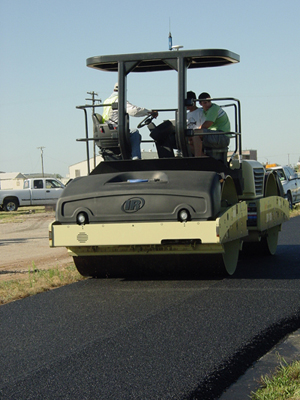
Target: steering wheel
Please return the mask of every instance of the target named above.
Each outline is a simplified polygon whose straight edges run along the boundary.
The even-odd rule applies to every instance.
[[[139,129],[150,124],[155,117],[151,115],[147,115],[137,126],[138,130]]]

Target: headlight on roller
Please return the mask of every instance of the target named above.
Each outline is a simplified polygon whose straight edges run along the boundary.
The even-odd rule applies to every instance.
[[[77,216],[77,224],[81,225],[88,224],[89,220],[88,222],[88,217],[86,213],[82,212],[80,212]]]
[[[189,211],[185,209],[181,209],[178,214],[178,218],[180,222],[185,222],[189,220],[190,219],[190,215]]]

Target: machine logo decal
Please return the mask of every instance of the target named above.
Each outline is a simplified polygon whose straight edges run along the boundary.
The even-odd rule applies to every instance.
[[[134,197],[125,201],[122,206],[122,211],[126,212],[127,213],[133,213],[138,211],[144,206],[145,202],[144,198]]]

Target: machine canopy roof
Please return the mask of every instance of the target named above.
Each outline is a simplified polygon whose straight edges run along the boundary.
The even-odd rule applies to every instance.
[[[221,49],[199,49],[195,50],[187,50],[173,51],[155,52],[139,53],[115,55],[98,56],[92,57],[87,59],[86,64],[89,67],[106,71],[118,72],[118,63],[122,62],[126,64],[127,72],[148,72],[153,71],[176,70],[178,69],[178,60],[181,58],[186,60],[188,68],[197,68],[214,67],[226,65],[239,62],[240,58],[239,55],[227,50]]]

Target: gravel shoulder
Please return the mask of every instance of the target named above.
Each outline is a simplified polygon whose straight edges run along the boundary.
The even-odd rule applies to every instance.
[[[47,269],[57,267],[64,266],[73,262],[72,257],[68,255],[66,248],[50,248],[48,237],[48,226],[55,218],[55,213],[53,212],[37,213],[28,214],[19,220],[14,218],[11,222],[0,222],[0,281],[6,280],[17,279],[21,275],[28,272],[29,268],[42,269]]]

